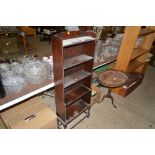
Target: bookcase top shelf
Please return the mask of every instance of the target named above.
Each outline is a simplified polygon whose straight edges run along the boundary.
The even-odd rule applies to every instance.
[[[88,42],[96,39],[90,36],[83,36],[81,37],[80,37],[68,39],[63,40],[63,47],[65,47],[77,44],[82,43]]]

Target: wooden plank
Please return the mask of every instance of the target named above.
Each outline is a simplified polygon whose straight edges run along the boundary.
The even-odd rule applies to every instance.
[[[142,64],[144,65],[139,66],[135,71],[135,72],[144,73],[146,68],[147,68],[147,67],[146,63],[147,65],[146,61],[145,63]]]
[[[138,61],[143,63],[144,64],[140,66],[134,71],[136,71],[140,73],[144,73],[147,67],[148,62],[147,61],[148,53],[146,53],[141,56],[137,58],[137,62]]]
[[[155,38],[155,32],[153,33],[152,33],[148,35],[143,37],[142,44],[141,42],[140,47],[148,51],[150,50],[153,42]],[[151,29],[155,30],[155,26],[153,26],[149,28],[151,28]]]
[[[119,92],[121,87],[117,87],[119,88],[112,88],[112,92],[117,93],[115,94],[119,94]]]
[[[143,63],[139,61],[135,60],[131,62],[130,63],[128,67],[127,72],[129,73],[133,71],[139,67],[145,63]]]
[[[138,48],[134,49],[131,55],[130,60],[130,61],[137,58],[138,57],[148,52],[148,51],[142,48]]]
[[[155,33],[155,29],[147,28],[142,28],[140,31],[139,36],[143,36],[153,33]]]
[[[127,28],[126,26],[125,32],[121,45],[118,55],[116,64],[115,69],[120,70],[125,72],[127,69],[130,59],[130,58],[132,54],[132,52],[134,48],[136,41],[138,35],[141,27],[139,26],[128,26]]]

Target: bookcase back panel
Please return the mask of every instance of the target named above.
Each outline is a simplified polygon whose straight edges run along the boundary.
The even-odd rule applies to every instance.
[[[80,43],[80,45],[75,45],[67,47],[64,48],[63,56],[64,60],[67,59],[78,56],[82,54],[83,54],[84,50],[83,52],[83,47]]]
[[[85,102],[90,103],[91,99],[91,90],[90,92],[83,96],[82,98]]]

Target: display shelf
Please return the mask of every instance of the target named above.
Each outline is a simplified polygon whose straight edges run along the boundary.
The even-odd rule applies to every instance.
[[[149,52],[151,48],[155,38],[155,27],[153,26],[151,26],[144,28],[140,26],[127,26],[125,29],[124,37],[123,37],[117,59],[115,66],[116,71],[117,70],[120,70],[126,73],[135,72],[137,72],[141,74],[144,74],[146,69],[147,64],[146,62],[148,55]],[[137,39],[140,35],[142,38],[142,40],[140,44],[136,49],[135,47],[136,42],[137,44]],[[121,87],[113,89],[113,93],[114,92],[120,95]],[[137,87],[135,87],[131,92],[136,88]]]
[[[106,65],[113,62],[114,61],[116,61],[117,57],[117,55],[113,56],[112,56],[108,58],[103,61],[99,61],[99,60],[96,62],[94,62],[94,66],[93,69],[96,69],[104,65]]]
[[[86,103],[84,100],[80,99],[77,101],[77,102],[68,107],[67,107],[66,111],[67,111],[66,119],[67,121],[65,122],[70,122],[71,121],[81,114],[89,108],[90,108],[90,104]]]
[[[130,60],[130,61],[137,58],[138,57],[148,52],[148,51],[142,48],[135,48],[132,53]]]
[[[92,90],[83,85],[79,85],[81,86],[76,87],[70,91],[65,94],[65,105],[68,106],[72,103],[79,99],[86,94]]]
[[[80,115],[84,112],[90,108],[90,104],[89,104],[83,100],[81,99],[79,99],[79,100],[75,102],[75,103],[71,105],[66,108],[66,120],[64,120],[63,118],[59,118],[65,123],[63,124],[68,124],[69,123]]]
[[[130,62],[128,67],[127,72],[132,72],[133,71],[139,67],[145,63],[142,63],[142,62],[135,60],[134,60]]]
[[[83,54],[76,57],[73,57],[69,59],[64,60],[64,69],[67,69],[78,65],[88,61],[91,60],[93,60],[93,57],[89,56],[85,54]]]
[[[80,70],[76,72],[69,75],[64,78],[64,88],[68,87],[78,82],[91,75],[93,74],[89,72],[84,70]]]
[[[63,47],[71,46],[74,45],[84,43],[95,40],[95,38],[88,36],[84,36],[82,37],[73,38],[69,39],[63,40]]]
[[[143,36],[153,33],[155,33],[155,30],[148,28],[142,28],[140,31],[139,36]]]

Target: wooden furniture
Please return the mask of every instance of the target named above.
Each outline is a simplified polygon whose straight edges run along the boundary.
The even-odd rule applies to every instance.
[[[30,84],[28,83],[26,88],[25,88],[21,91],[17,93],[15,92],[10,92],[6,91],[6,96],[4,98],[0,99],[0,112],[17,104],[18,104],[23,101],[30,98],[31,97],[43,92],[54,87],[54,81],[52,80],[46,80],[46,81],[40,84]]]
[[[155,37],[155,27],[153,26],[143,28],[140,26],[127,26],[125,29],[124,37],[123,38],[118,55],[115,67],[116,70],[118,70],[122,71],[126,73],[135,72],[143,73],[144,74],[147,64],[148,63],[147,60],[148,53],[150,50]],[[137,38],[138,38],[140,37],[143,39],[138,47],[135,46]],[[120,87],[112,90],[114,92],[118,94],[119,94]]]
[[[36,41],[36,29],[29,27],[24,26],[20,26],[16,28],[20,31],[21,31],[20,35],[18,37],[19,41],[23,43],[24,47],[24,51],[27,52],[29,48],[30,49],[35,49],[35,52],[37,50]],[[31,44],[29,40],[28,40],[30,37],[31,36],[33,41],[32,42]]]
[[[2,99],[0,99],[0,111],[2,111],[15,105],[18,104],[26,99],[27,99],[42,92],[46,91],[50,89],[53,89],[55,87],[54,82],[53,80],[49,80],[45,81],[45,82],[38,85],[27,84],[29,85],[22,91],[20,93],[6,92],[6,96]],[[94,62],[94,69],[95,69],[103,65],[104,65],[108,64],[104,62],[105,63],[95,64]]]
[[[102,102],[105,97],[106,99],[106,97],[111,99],[112,100],[112,104],[114,108],[117,108],[113,102],[113,98],[111,94],[111,88],[116,88],[121,86],[126,82],[128,78],[126,74],[122,72],[117,70],[110,69],[108,70],[107,70],[101,73],[98,77],[98,83],[102,86],[108,88],[108,93],[104,96],[102,98],[99,102]]]
[[[55,89],[55,93],[56,111],[58,118],[58,126],[60,129],[62,125],[65,129],[68,124],[80,115],[84,113],[84,117],[77,122],[74,126],[82,120],[90,115],[90,111],[91,89],[91,83],[93,68],[94,57],[95,45],[95,33],[91,32],[77,31],[70,32],[66,32],[60,33],[56,35],[52,38],[52,44],[54,72]]]
[[[129,94],[142,83],[144,75],[140,73],[136,72],[131,72],[133,73],[129,73],[127,74],[128,78],[128,79],[125,84],[121,87],[119,91],[119,95],[123,96],[124,97],[128,95]]]
[[[43,32],[44,40],[46,40],[46,35],[48,37],[49,45],[51,44],[51,37],[57,33],[58,32],[54,29],[43,29]]]

